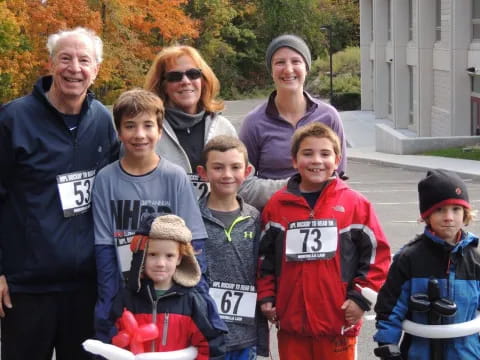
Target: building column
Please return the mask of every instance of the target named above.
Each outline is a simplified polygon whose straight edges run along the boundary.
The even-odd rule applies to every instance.
[[[472,19],[472,10],[470,1],[461,1],[451,0],[451,42],[451,80],[452,84],[451,99],[451,107],[450,111],[451,117],[451,136],[471,136],[471,108],[470,104],[471,88],[471,80],[466,71],[468,64],[468,51],[471,39]]]
[[[409,22],[408,1],[391,1],[392,21],[392,39],[391,44],[393,53],[392,72],[392,88],[393,92],[392,107],[392,118],[394,128],[404,129],[408,128],[409,120],[409,91],[405,89],[409,89],[409,74],[407,64],[407,58],[406,47],[408,42]]]
[[[373,3],[373,18],[374,40],[374,106],[375,118],[388,118],[388,96],[390,89],[388,89],[388,68],[385,56],[385,52],[388,36],[388,25],[387,21],[388,9],[388,0],[375,0]]]
[[[417,17],[416,15],[417,41],[418,57],[416,82],[415,86],[418,90],[415,95],[416,97],[415,101],[417,105],[416,109],[417,129],[418,136],[431,136],[432,109],[433,101],[433,46],[435,42],[435,11],[431,10],[435,8],[435,0],[416,0]]]
[[[361,110],[373,110],[374,106],[373,100],[374,82],[373,84],[374,78],[371,63],[371,54],[372,36],[373,20],[372,16],[373,12],[373,0],[360,0],[360,33],[361,71]]]

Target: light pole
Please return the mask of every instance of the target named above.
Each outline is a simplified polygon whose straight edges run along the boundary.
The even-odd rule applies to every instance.
[[[330,104],[332,104],[333,96],[333,69],[332,54],[333,56],[332,49],[332,26],[330,25],[325,25],[320,27],[321,30],[327,30],[328,32],[329,46],[329,57],[330,87]]]

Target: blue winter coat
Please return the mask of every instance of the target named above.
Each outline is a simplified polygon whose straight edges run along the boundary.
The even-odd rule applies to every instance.
[[[452,317],[443,317],[442,324],[461,323],[474,319],[480,307],[480,254],[478,238],[470,233],[462,233],[461,240],[453,247],[433,234],[426,228],[424,233],[408,244],[395,256],[386,282],[380,291],[375,309],[377,316],[377,332],[374,336],[374,340],[379,343],[398,344],[402,334],[401,323],[405,318],[421,324],[428,324],[427,313],[409,311],[408,304],[410,296],[419,293],[427,293],[429,279],[434,278],[438,280],[442,297],[452,300],[457,304],[457,313]],[[480,341],[478,333],[471,336],[442,340],[444,359],[453,360],[467,360],[480,359]],[[430,359],[430,340],[405,333],[402,341],[401,348],[403,358],[411,360]]]
[[[42,77],[35,85],[32,94],[11,101],[0,108],[0,187],[0,274],[5,275],[11,292],[35,293],[53,291],[61,291],[78,288],[84,283],[95,284],[95,275],[93,221],[91,210],[73,217],[64,217],[57,184],[57,175],[83,171],[97,171],[118,157],[118,142],[109,111],[89,92],[81,110],[76,136],[68,129],[63,115],[50,104],[45,95],[52,83],[52,76]],[[82,196],[87,197],[91,194],[87,183]]]

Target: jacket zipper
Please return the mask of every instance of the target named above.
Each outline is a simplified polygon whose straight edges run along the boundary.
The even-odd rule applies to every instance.
[[[148,289],[148,293],[150,300],[152,304],[152,323],[156,324],[157,322],[157,315],[158,315],[157,311],[158,301],[162,298],[174,295],[177,293],[175,292],[169,293],[160,297],[159,297],[154,300],[153,296],[152,295],[152,290],[149,286]],[[166,345],[168,333],[169,313],[165,313],[165,315],[163,325],[163,331],[161,345],[164,346]],[[156,342],[154,339],[152,342],[151,350],[152,352],[156,352],[156,345],[155,347]]]
[[[162,346],[165,346],[167,342],[168,328],[169,317],[169,313],[165,313],[164,322],[163,321],[163,326],[162,343],[161,341]]]
[[[164,124],[164,127],[163,127],[166,134],[172,139],[175,144],[180,150],[180,151],[184,156],[186,160],[187,166],[188,164],[188,169],[187,173],[193,173],[189,159],[187,154],[180,144],[178,139],[175,133],[173,134],[172,135],[170,131]],[[173,129],[172,130],[174,133]]]
[[[155,324],[156,324],[157,320],[157,307],[159,299],[159,298],[154,299],[152,295],[150,287],[148,287],[148,292],[152,305],[152,323]],[[152,340],[151,349],[152,353],[156,351],[156,341],[154,340]]]
[[[228,229],[224,229],[227,239],[230,242],[232,242],[232,239],[231,234],[233,230],[234,227],[239,223],[250,218],[252,216],[239,216],[234,220]]]

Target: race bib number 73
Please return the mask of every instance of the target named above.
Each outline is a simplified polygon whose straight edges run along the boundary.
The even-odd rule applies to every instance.
[[[298,221],[289,223],[286,235],[286,261],[303,261],[323,259],[323,260],[332,258],[335,254],[337,249],[338,235],[336,219],[314,219],[312,220]]]
[[[64,217],[70,217],[84,213],[88,211],[91,205],[92,189],[95,176],[95,170],[89,170],[57,175],[57,185]]]

